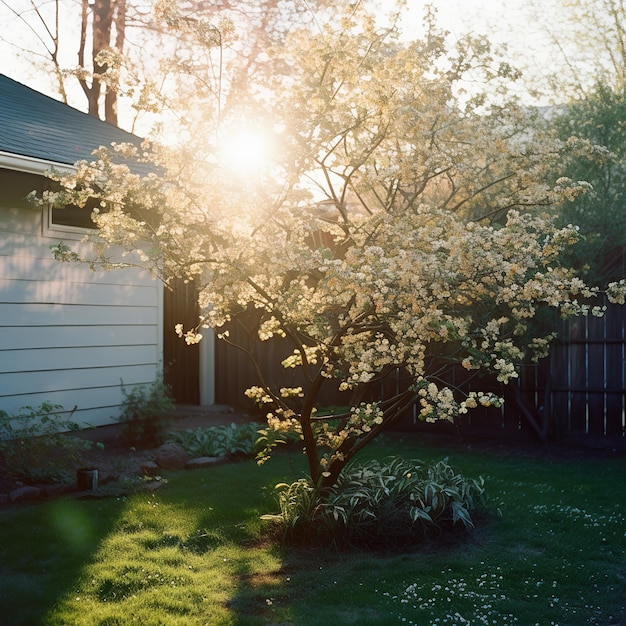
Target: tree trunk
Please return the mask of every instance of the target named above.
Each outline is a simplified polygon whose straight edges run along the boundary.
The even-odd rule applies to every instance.
[[[81,34],[78,55],[79,66],[85,68],[85,51],[91,16],[91,35],[92,41],[91,60],[93,67],[93,76],[91,82],[81,77],[79,81],[87,99],[89,115],[100,118],[100,99],[104,90],[104,120],[114,125],[118,125],[117,98],[117,84],[106,83],[102,80],[108,69],[108,65],[97,60],[99,52],[113,50],[122,53],[125,41],[126,13],[127,9],[126,0],[96,0],[90,5],[88,0],[82,0]],[[115,41],[113,41],[113,25],[115,25]]]

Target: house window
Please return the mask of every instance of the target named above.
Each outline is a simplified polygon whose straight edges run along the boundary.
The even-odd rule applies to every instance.
[[[85,234],[98,228],[91,218],[94,207],[99,207],[99,200],[93,199],[83,208],[74,205],[70,205],[60,208],[49,206],[44,207],[43,220],[43,235],[56,236],[61,233],[71,238],[78,239],[82,238]]]
[[[84,229],[95,229],[97,228],[91,217],[92,213],[92,209],[87,207],[81,208],[73,205],[60,208],[51,207],[50,226],[70,227]]]

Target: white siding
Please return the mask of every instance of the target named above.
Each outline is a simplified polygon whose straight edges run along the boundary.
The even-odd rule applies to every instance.
[[[46,400],[60,405],[68,410],[78,407],[72,419],[83,425],[103,425],[114,421],[123,398],[121,380],[127,387],[154,381],[162,359],[162,292],[160,284],[142,270],[132,268],[107,272],[93,272],[87,266],[57,262],[52,258],[49,246],[63,239],[74,245],[84,246],[71,237],[44,228],[41,211],[29,206],[22,197],[42,183],[37,177],[0,170],[0,409],[11,413],[23,406],[35,406]]]

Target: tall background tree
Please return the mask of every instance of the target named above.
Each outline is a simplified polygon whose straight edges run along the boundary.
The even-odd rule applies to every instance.
[[[560,224],[573,223],[579,225],[582,238],[571,254],[570,261],[591,280],[603,284],[623,276],[626,239],[624,176],[626,165],[624,150],[624,131],[626,123],[626,4],[621,0],[598,0],[592,3],[581,0],[559,0],[551,4],[550,19],[546,19],[546,4],[529,2],[526,16],[543,34],[543,57],[551,62],[542,66],[541,74],[529,69],[526,82],[529,93],[534,93],[545,106],[548,132],[553,132],[557,141],[569,141],[572,151],[555,163],[555,171],[566,167],[574,179],[587,181],[591,184],[587,193],[577,198],[575,202],[560,206]]]
[[[556,103],[562,103],[564,99],[584,99],[600,83],[615,93],[622,92],[626,85],[626,5],[623,0],[596,0],[592,3],[581,0],[560,0],[557,4],[558,10],[554,12],[552,19],[539,22],[546,33],[551,44],[552,72],[546,73],[549,88]],[[534,14],[539,21],[542,14],[542,6],[533,3]]]
[[[87,0],[82,0],[81,15],[80,43],[78,49],[79,81],[88,103],[88,113],[96,117],[100,117],[100,95],[104,91],[103,119],[111,124],[118,125],[117,103],[120,79],[114,64],[113,55],[122,56],[124,52],[127,15],[126,0],[96,0],[91,3]],[[87,66],[85,55],[89,31],[91,29],[91,64],[93,69],[90,82],[86,77],[84,71]]]
[[[582,236],[580,242],[571,252],[570,262],[592,281],[602,284],[623,277],[625,270],[626,228],[626,111],[625,92],[614,91],[607,85],[598,82],[584,97],[567,105],[554,120],[554,129],[559,137],[570,142],[574,150],[567,160],[567,166],[573,177],[580,180],[586,180],[590,185],[588,192],[569,204],[563,206],[560,212],[560,222],[578,224]]]
[[[4,32],[3,39],[14,45],[22,59],[32,60],[44,70],[50,67],[55,77],[56,89],[63,102],[68,102],[68,80],[72,77],[78,81],[86,100],[88,113],[116,125],[118,121],[117,100],[120,84],[120,76],[113,58],[124,55],[128,18],[126,0],[83,0],[70,5],[60,0],[51,3],[37,2],[9,2],[5,0],[2,4],[10,11],[16,23],[26,31],[27,37],[16,35],[13,29]],[[72,46],[75,55],[73,65],[65,65],[69,58],[66,51]]]
[[[2,0],[7,28],[0,32],[0,38],[11,46],[22,63],[33,66],[33,71],[43,79],[47,75],[54,76],[53,94],[99,118],[131,130],[148,134],[164,112],[167,125],[176,117],[170,114],[178,107],[172,100],[182,96],[179,90],[183,75],[195,77],[189,89],[211,92],[219,111],[231,100],[245,100],[249,81],[261,66],[270,62],[267,50],[284,40],[287,24],[307,23],[314,19],[313,11],[325,7],[326,0],[290,4],[273,0],[210,3],[188,0],[183,2],[128,0],[54,0],[48,3],[37,0]],[[194,29],[206,29],[200,48],[193,49],[189,44]],[[75,88],[80,85],[81,97]]]

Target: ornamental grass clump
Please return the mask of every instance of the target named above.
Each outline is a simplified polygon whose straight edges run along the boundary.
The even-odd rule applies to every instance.
[[[280,513],[276,515],[265,515],[263,519],[278,524],[287,543],[322,543],[339,548],[351,547],[377,549],[398,549],[416,546],[425,540],[443,536],[459,530],[465,531],[474,527],[473,513],[484,504],[484,482],[481,476],[476,479],[466,478],[445,460],[429,464],[422,461],[392,458],[382,462],[373,460],[363,464],[349,466],[331,489],[322,493],[306,477],[290,484],[277,484]]]

